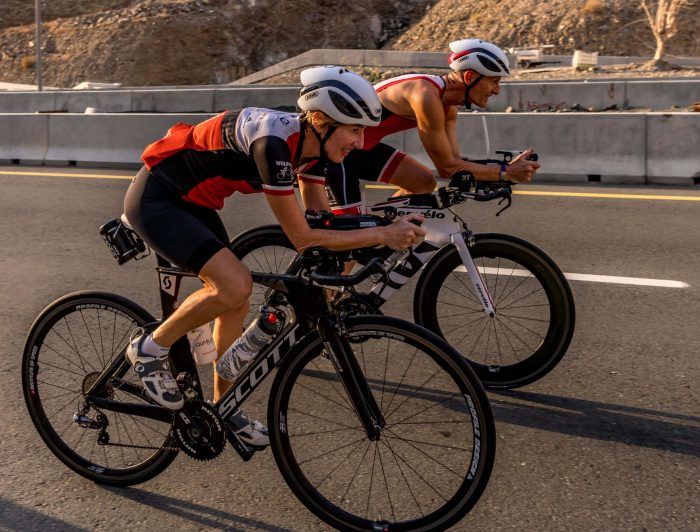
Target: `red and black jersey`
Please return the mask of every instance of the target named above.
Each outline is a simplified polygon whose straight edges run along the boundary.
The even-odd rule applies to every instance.
[[[385,137],[391,134],[406,130],[411,129],[416,127],[416,120],[412,117],[407,117],[393,113],[383,106],[381,120],[380,124],[376,127],[366,128],[363,150],[368,150],[374,147]],[[444,93],[446,87],[444,79],[441,76],[417,74],[408,74],[391,78],[374,85],[375,91],[379,93],[391,86],[407,81],[421,79],[426,80],[435,85],[439,92],[441,97]],[[445,106],[445,115],[449,109],[449,106]]]
[[[302,163],[299,159],[301,151],[299,144],[302,138],[299,115],[261,108],[246,108],[239,111],[226,111],[196,125],[179,123],[170,128],[163,138],[147,146],[142,155],[142,159],[151,173],[167,186],[180,194],[183,199],[194,204],[214,209],[223,209],[224,199],[235,192],[249,193],[262,192],[281,195],[294,194],[293,186],[297,175],[304,176],[304,171],[313,166],[316,161]],[[310,177],[313,181],[323,183],[323,175]]]

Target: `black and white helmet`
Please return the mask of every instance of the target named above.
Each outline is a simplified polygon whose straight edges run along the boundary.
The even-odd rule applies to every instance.
[[[452,52],[448,59],[450,68],[456,71],[473,70],[484,76],[495,77],[504,77],[510,75],[509,64],[507,56],[500,48],[493,44],[477,39],[462,39],[450,43],[449,46]]]
[[[319,66],[303,70],[300,75],[302,87],[297,103],[298,107],[305,111],[321,111],[339,123],[346,124],[369,126],[377,126],[381,119],[382,106],[378,96],[373,87],[367,80],[343,67],[335,66]]]

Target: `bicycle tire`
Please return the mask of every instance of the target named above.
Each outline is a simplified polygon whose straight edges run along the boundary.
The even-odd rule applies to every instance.
[[[73,420],[73,415],[79,407],[90,380],[95,378],[125,346],[133,329],[155,320],[145,309],[123,297],[103,292],[84,291],[69,294],[53,302],[37,317],[27,337],[22,362],[22,382],[24,398],[32,421],[43,441],[58,459],[75,472],[98,483],[117,486],[126,486],[146,481],[163,471],[176,457],[177,451],[162,448],[175,446],[171,438],[169,425],[151,420],[109,411],[103,413],[109,421],[110,442],[156,447],[152,449],[98,445],[97,441],[98,429],[79,427]],[[106,393],[117,399],[128,397],[129,402],[147,402],[111,384]],[[130,369],[120,382],[141,386],[138,378]],[[95,419],[97,414],[93,409],[90,413]]]
[[[381,316],[356,316],[346,319],[345,326],[349,339],[387,423],[378,441],[369,440],[353,410],[318,334],[314,330],[298,341],[279,367],[268,408],[271,447],[279,469],[292,491],[309,510],[330,525],[340,530],[444,530],[462,519],[482,495],[491,474],[495,453],[495,426],[487,397],[479,380],[460,355],[441,338],[421,327],[397,318]]]
[[[251,271],[271,273],[284,273],[291,260],[296,256],[297,252],[294,246],[279,225],[273,224],[254,228],[241,233],[231,240],[230,248],[236,257]],[[249,311],[243,323],[244,329],[257,315],[259,306],[264,302],[268,289],[254,283],[249,302]]]
[[[475,243],[469,250],[486,284],[496,310],[496,317],[487,317],[471,283],[460,279],[463,264],[456,248],[451,245],[444,248],[429,261],[417,283],[414,296],[414,321],[443,337],[464,355],[486,388],[499,389],[511,389],[529,384],[543,377],[557,365],[568,349],[575,329],[575,306],[571,289],[565,277],[555,262],[537,247],[521,239],[507,235],[483,234],[475,236]]]

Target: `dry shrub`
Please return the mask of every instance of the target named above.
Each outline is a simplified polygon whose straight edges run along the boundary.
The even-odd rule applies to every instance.
[[[605,4],[604,0],[586,0],[582,8],[582,13],[586,15],[594,15],[603,12],[605,8]]]
[[[22,56],[20,59],[20,66],[22,70],[28,70],[35,67],[36,61],[36,56],[34,55],[31,55],[27,56]]]

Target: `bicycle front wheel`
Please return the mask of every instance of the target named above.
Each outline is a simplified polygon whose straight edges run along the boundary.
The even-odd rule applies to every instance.
[[[492,469],[495,450],[495,430],[491,410],[481,384],[466,363],[443,339],[416,325],[394,318],[379,316],[359,316],[348,319],[345,325],[355,354],[386,422],[377,441],[369,441],[318,334],[314,332],[303,338],[281,365],[272,389],[276,391],[269,404],[268,417],[273,453],[284,478],[297,497],[316,515],[340,530],[442,530],[459,521],[479,499],[487,483]]]
[[[63,297],[48,306],[35,321],[26,341],[22,364],[22,382],[25,401],[32,421],[47,446],[64,464],[79,474],[96,482],[112,485],[130,485],[148,480],[166,468],[176,456],[175,444],[170,437],[170,425],[152,420],[110,411],[101,411],[85,404],[85,393],[116,357],[121,356],[131,333],[137,327],[156,320],[146,311],[124,297],[100,292],[77,292]],[[114,375],[100,395],[113,400],[131,403],[146,403],[140,381],[130,367],[123,369],[123,375]],[[105,420],[109,441],[99,441],[99,420]],[[80,424],[73,416],[79,412],[84,416]],[[90,429],[88,419],[96,424]]]
[[[552,370],[565,354],[572,338],[575,326],[575,310],[573,297],[569,284],[559,268],[546,254],[530,243],[510,235],[476,235],[476,243],[468,249],[491,296],[496,313],[494,317],[487,316],[463,265],[461,257],[454,246],[446,247],[428,263],[417,284],[414,299],[414,315],[416,322],[442,336],[464,356],[487,388],[514,388],[526,385],[542,377]]]

